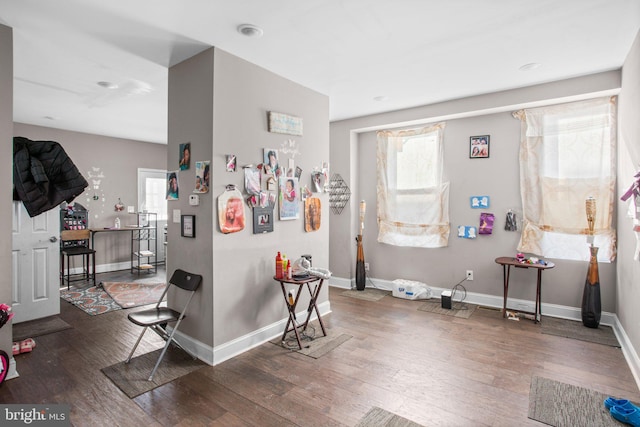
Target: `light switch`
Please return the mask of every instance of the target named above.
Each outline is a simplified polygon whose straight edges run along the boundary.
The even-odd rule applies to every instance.
[[[173,212],[173,223],[180,223],[181,221],[181,210],[179,209],[174,209]]]

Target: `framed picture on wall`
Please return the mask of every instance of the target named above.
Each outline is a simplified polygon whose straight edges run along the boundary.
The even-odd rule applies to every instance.
[[[489,158],[490,139],[490,135],[483,135],[479,136],[470,136],[470,147],[469,158]]]
[[[181,236],[183,237],[196,238],[196,228],[195,215],[181,215]]]
[[[274,220],[273,215],[274,211],[273,206],[261,207],[257,206],[253,208],[253,234],[260,234],[264,233],[273,232],[274,228]]]

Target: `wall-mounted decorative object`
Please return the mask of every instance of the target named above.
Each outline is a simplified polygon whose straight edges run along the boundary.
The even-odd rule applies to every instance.
[[[280,177],[279,184],[280,191],[279,194],[279,200],[280,220],[291,220],[299,218],[299,201],[297,195],[299,191],[299,185],[298,180],[294,177]]]
[[[196,164],[196,178],[195,185],[193,193],[206,193],[209,191],[210,177],[210,161],[197,161]]]
[[[196,224],[195,215],[181,215],[181,237],[196,238]]]
[[[327,192],[331,191],[330,190],[329,168],[329,163],[327,162],[323,162],[322,165],[323,183],[323,187],[322,191]]]
[[[178,170],[172,171],[167,172],[167,187],[166,200],[179,200],[179,189],[178,174]]]
[[[116,212],[120,212],[124,211],[125,206],[122,202],[120,198],[118,198],[118,202],[114,205],[114,211]]]
[[[300,152],[298,148],[298,145],[296,141],[292,139],[288,139],[288,140],[282,142],[281,145],[280,150],[279,150],[281,154],[285,154],[291,157],[291,158],[295,158],[295,156],[300,154]]]
[[[179,154],[180,158],[179,163],[179,169],[182,170],[186,170],[190,168],[190,143],[179,144]]]
[[[226,171],[229,172],[235,172],[237,167],[236,162],[236,155],[231,154],[227,154],[226,157]]]
[[[221,232],[225,234],[233,233],[243,230],[245,226],[245,219],[243,195],[234,185],[227,185],[225,191],[218,198],[218,221]]]
[[[280,175],[280,168],[278,158],[278,150],[271,148],[263,148],[263,165],[265,174],[272,174],[279,178]]]
[[[458,226],[458,238],[475,239],[477,236],[477,232],[476,227],[470,226]]]
[[[268,132],[302,136],[303,134],[303,120],[302,118],[280,113],[269,111],[268,114]]]
[[[350,198],[351,193],[349,188],[346,184],[341,175],[336,173],[331,177],[330,181],[329,202],[332,213],[340,215],[342,211],[348,202]]]
[[[261,172],[258,167],[251,165],[243,166],[245,178],[245,189],[248,194],[253,195],[259,195],[261,188]]]
[[[471,196],[470,199],[470,207],[474,209],[476,209],[489,208],[490,204],[490,197],[488,196]]]
[[[314,193],[318,193],[323,191],[325,182],[324,181],[324,174],[320,171],[316,169],[315,169],[311,172],[312,186],[312,190]]]
[[[316,197],[310,197],[305,200],[305,231],[310,232],[318,230],[320,228],[321,220],[321,200]]]
[[[272,232],[274,228],[274,222],[273,213],[274,211],[273,206],[261,207],[256,206],[253,210],[253,234],[260,234],[265,233]]]
[[[469,158],[489,158],[490,139],[490,135],[483,135],[479,136],[470,136],[470,147]]]
[[[506,215],[505,230],[510,231],[517,231],[517,222],[516,213],[511,209],[509,209]]]
[[[495,219],[494,214],[490,213],[480,213],[480,225],[478,233],[484,235],[492,234],[494,219]]]

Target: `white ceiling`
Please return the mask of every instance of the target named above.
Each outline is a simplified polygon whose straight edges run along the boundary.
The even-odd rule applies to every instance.
[[[213,45],[330,97],[330,120],[333,121],[621,68],[640,26],[640,0],[271,0],[0,0],[0,23],[13,28],[14,50],[14,121],[30,124],[166,144],[167,132],[167,68]],[[238,24],[251,23],[265,29],[263,38],[250,38],[237,33]],[[518,68],[527,63],[541,63],[540,67],[526,72]],[[106,89],[96,84],[100,81],[114,82],[118,89]],[[374,97],[389,97],[386,101],[374,101]]]

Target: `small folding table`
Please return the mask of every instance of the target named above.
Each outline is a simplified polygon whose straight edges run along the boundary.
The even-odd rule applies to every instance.
[[[288,311],[288,320],[283,333],[281,342],[285,342],[286,334],[294,330],[299,348],[302,349],[302,345],[300,336],[300,332],[306,331],[313,312],[315,310],[323,335],[327,335],[317,304],[317,300],[323,285],[324,279],[315,276],[311,276],[301,279],[296,279],[278,278],[274,276],[274,280],[280,283],[283,295]],[[307,287],[310,297],[306,318],[303,323],[299,323],[296,319],[296,308],[304,287]],[[294,299],[293,304],[290,303],[287,293],[286,284],[298,286]]]

